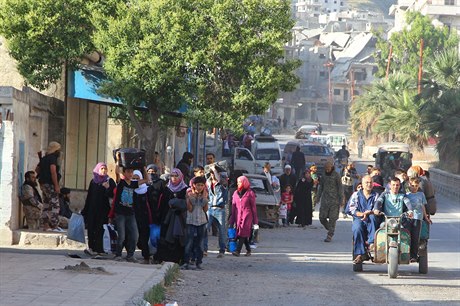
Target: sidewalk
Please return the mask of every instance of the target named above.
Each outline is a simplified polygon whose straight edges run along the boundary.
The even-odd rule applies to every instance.
[[[140,302],[144,293],[155,285],[163,281],[166,272],[173,263],[166,263],[162,265],[145,265],[137,263],[117,262],[109,259],[101,260],[88,258],[81,250],[71,250],[58,248],[50,249],[39,249],[20,246],[0,247],[0,305],[20,305],[145,305]],[[76,259],[68,257],[68,253],[75,254],[86,258]],[[78,267],[82,262],[86,263],[89,267]],[[73,270],[66,269],[69,265]]]

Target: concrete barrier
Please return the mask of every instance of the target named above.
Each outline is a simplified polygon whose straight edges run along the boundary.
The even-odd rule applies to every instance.
[[[436,193],[441,194],[446,197],[450,198],[460,204],[460,175],[456,175],[433,167],[429,169],[430,175],[430,179],[434,187],[435,187]]]

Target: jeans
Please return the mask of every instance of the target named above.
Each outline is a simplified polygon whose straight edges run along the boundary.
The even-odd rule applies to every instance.
[[[211,207],[208,211],[208,216],[209,220],[207,225],[207,229],[211,228],[212,224],[215,219],[215,223],[217,226],[218,231],[219,253],[225,253],[226,245],[226,240],[225,217],[225,208],[215,208]],[[207,235],[205,235],[204,240],[204,251],[208,251],[208,239]]]
[[[419,243],[420,239],[421,227],[423,220],[419,220],[413,219],[410,222],[409,230],[411,235],[410,250],[410,257],[412,258],[416,258],[418,257],[418,253]]]
[[[185,247],[184,262],[189,264],[192,253],[193,249],[196,256],[196,264],[201,264],[203,256],[203,244],[204,234],[206,230],[206,224],[198,226],[187,224],[187,239]],[[195,236],[196,233],[196,238]]]
[[[139,235],[136,220],[134,215],[125,215],[117,214],[115,220],[116,229],[118,233],[117,247],[116,252],[116,256],[121,256],[122,254],[123,246],[125,245],[127,252],[127,258],[133,257],[138,239]]]

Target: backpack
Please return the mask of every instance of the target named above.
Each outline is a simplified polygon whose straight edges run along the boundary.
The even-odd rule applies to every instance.
[[[348,175],[344,175],[343,177],[342,175],[341,181],[342,185],[349,186],[353,186],[353,179]]]

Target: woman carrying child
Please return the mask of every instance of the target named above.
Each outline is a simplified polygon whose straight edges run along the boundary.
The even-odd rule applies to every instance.
[[[150,208],[149,203],[147,197],[148,185],[144,183],[138,186],[140,187],[134,190],[134,205],[133,205],[138,231],[138,236],[137,247],[142,250],[143,262],[145,264],[150,264],[150,251],[148,243],[150,234],[150,229],[149,225],[152,221],[151,206]],[[143,178],[142,172],[138,170],[134,170],[133,175],[133,180],[142,180]]]

